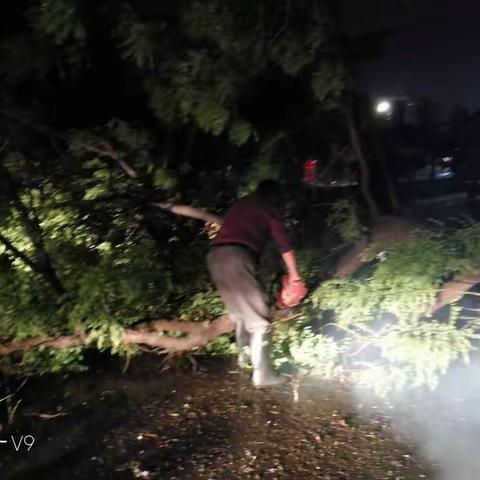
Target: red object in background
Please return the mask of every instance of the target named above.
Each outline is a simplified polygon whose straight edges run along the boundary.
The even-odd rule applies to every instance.
[[[314,159],[309,159],[304,163],[303,170],[303,180],[307,183],[315,183],[317,179],[317,167],[318,161]]]

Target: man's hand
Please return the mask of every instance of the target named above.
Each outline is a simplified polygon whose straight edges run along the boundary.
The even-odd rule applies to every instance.
[[[282,309],[292,307],[299,304],[303,299],[306,295],[308,291],[306,287],[300,277],[293,277],[293,278],[288,275],[284,275],[282,278],[282,287],[281,291],[277,295],[277,306]]]
[[[206,232],[208,236],[211,240],[215,238],[220,230],[221,226],[219,223],[209,222],[205,222],[204,232]]]

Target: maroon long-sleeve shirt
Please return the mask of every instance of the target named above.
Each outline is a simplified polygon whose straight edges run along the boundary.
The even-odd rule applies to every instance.
[[[293,249],[292,243],[285,229],[283,220],[280,215],[275,212],[264,205],[256,195],[250,195],[236,201],[227,212],[223,219],[221,228],[212,245],[218,245],[234,243],[245,245],[258,254],[261,254],[267,243],[272,238],[275,242],[281,254]]]

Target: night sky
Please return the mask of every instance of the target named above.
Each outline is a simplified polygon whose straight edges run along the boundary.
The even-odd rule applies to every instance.
[[[480,107],[480,0],[343,0],[345,23],[350,33],[365,33],[388,29],[392,32],[386,41],[382,55],[363,63],[360,69],[359,85],[361,90],[375,98],[398,96],[422,97],[433,101],[435,117],[440,120],[448,117],[453,106],[459,104],[472,110]],[[9,5],[12,11],[3,18],[1,33],[16,27],[18,18],[25,7],[25,0]]]
[[[379,27],[392,28],[398,30],[386,42],[384,55],[363,65],[360,83],[363,90],[373,96],[404,95],[427,98],[434,103],[434,111],[438,120],[446,118],[454,104],[461,104],[470,109],[480,108],[480,1],[473,0],[384,0],[382,5],[375,0],[369,0],[358,3],[370,6],[362,12],[367,18],[370,13],[377,12],[369,19],[371,28]],[[369,22],[352,16],[349,21],[358,26]]]

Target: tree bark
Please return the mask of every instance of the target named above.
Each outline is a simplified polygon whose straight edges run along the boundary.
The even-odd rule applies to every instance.
[[[176,353],[190,350],[205,346],[208,342],[221,335],[233,331],[234,326],[227,316],[222,316],[212,321],[196,322],[156,320],[138,325],[132,328],[126,328],[123,333],[122,340],[122,345],[144,345],[161,350],[162,353]],[[71,335],[38,337],[19,342],[13,342],[0,345],[0,355],[7,355],[19,351],[27,351],[42,346],[62,349],[77,346],[90,346],[94,345],[83,332],[79,331]],[[180,337],[165,335],[169,331],[182,332],[188,335]]]
[[[382,170],[382,175],[385,181],[387,193],[393,212],[398,212],[400,206],[395,186],[388,168],[387,163],[384,152],[379,144],[378,133],[377,128],[374,122],[370,122],[369,125],[370,129],[372,132],[372,148]]]
[[[166,210],[178,215],[185,216],[191,218],[202,220],[207,223],[214,223],[221,224],[223,220],[218,216],[207,211],[186,205],[173,204],[164,202],[157,202],[150,204],[156,207]]]
[[[336,264],[332,274],[333,277],[340,278],[347,278],[356,272],[365,262],[364,253],[368,247],[374,244],[378,247],[378,254],[382,251],[389,242],[413,242],[415,239],[415,230],[421,227],[421,224],[411,220],[393,216],[382,216],[378,219],[378,223],[371,228],[369,238],[363,237],[357,242],[344,254],[340,258]]]
[[[347,278],[354,274],[366,261],[363,254],[370,245],[375,244],[378,248],[378,254],[389,242],[414,242],[416,234],[415,230],[422,226],[414,221],[392,216],[381,217],[379,224],[372,228],[370,237],[370,241],[366,238],[361,239],[350,247],[338,260],[331,274],[332,278]],[[465,295],[469,294],[469,290],[474,286],[480,283],[480,275],[458,275],[453,279],[444,283],[436,296],[436,300],[429,313],[433,315],[441,308],[447,305],[454,303],[459,300]]]
[[[211,321],[195,322],[159,319],[142,323],[130,328],[125,328],[122,337],[122,345],[143,345],[161,350],[161,353],[170,354],[184,352],[200,348],[207,345],[211,341],[221,335],[234,331],[234,324],[226,314]],[[94,344],[82,330],[78,330],[70,335],[38,337],[19,342],[14,341],[6,344],[0,344],[0,356],[8,355],[15,352],[32,350],[41,346],[63,349],[78,346],[94,346]],[[299,317],[289,309],[275,311],[273,315],[276,322],[285,322]],[[187,335],[181,337],[165,335],[165,332],[179,332]]]
[[[445,283],[437,295],[436,302],[431,311],[432,315],[444,306],[451,304],[461,299],[463,296],[468,294],[471,288],[480,283],[480,275],[468,275],[464,276],[458,276],[452,280]]]
[[[349,101],[347,100],[344,107],[344,112],[349,133],[351,145],[359,163],[361,173],[360,184],[361,192],[367,203],[371,219],[373,223],[377,222],[380,215],[378,207],[373,197],[371,192],[369,167],[361,144],[352,108]]]

